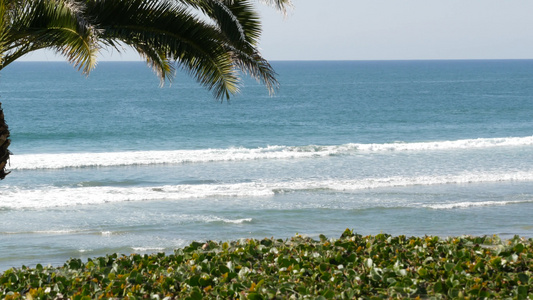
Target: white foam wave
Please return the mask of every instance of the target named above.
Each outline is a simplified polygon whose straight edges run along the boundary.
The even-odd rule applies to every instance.
[[[522,201],[490,201],[468,202],[463,202],[451,203],[439,204],[423,205],[423,207],[439,210],[460,209],[470,208],[474,207],[495,206],[501,206],[514,204],[533,203],[533,200],[524,200]]]
[[[237,224],[249,223],[252,222],[253,219],[251,218],[245,218],[241,219],[231,220],[226,219],[222,220],[226,223]]]
[[[45,235],[63,235],[74,234],[79,233],[84,231],[80,230],[37,230],[35,231],[26,231],[6,232],[0,232],[0,234],[4,234],[8,235],[13,234],[13,235],[18,234],[25,234],[32,235],[30,234]]]
[[[39,230],[41,231],[36,231],[33,233],[40,234],[59,234],[57,235],[66,234],[78,233],[81,231],[77,230]]]
[[[226,219],[217,217],[213,217],[206,221],[209,222],[221,222],[231,224],[239,224],[248,223],[252,222],[252,218],[233,219]]]
[[[289,192],[327,190],[345,192],[367,189],[402,187],[420,185],[455,184],[481,183],[486,182],[533,181],[533,171],[523,171],[508,173],[468,173],[452,175],[404,177],[400,176],[377,178],[347,179],[307,179],[287,181],[259,182],[232,183],[220,184],[173,185],[150,187],[120,187],[106,186],[66,188],[48,187],[32,190],[8,188],[2,191],[1,208],[14,209],[37,208],[56,207],[131,201],[164,200],[175,200],[220,197],[266,197]],[[236,222],[249,222],[249,219],[227,220],[216,218],[211,221]]]
[[[151,187],[88,187],[66,188],[47,187],[39,189],[30,190],[26,190],[14,188],[2,191],[2,200],[0,203],[0,207],[11,209],[57,207],[132,201],[161,200],[175,200],[214,197],[237,197],[248,196],[253,197],[274,195],[273,191],[267,187],[261,184],[251,183],[239,183],[237,184],[216,184],[163,186]]]
[[[333,180],[314,183],[308,185],[314,189],[328,189],[342,191],[395,187],[399,187],[421,185],[458,184],[480,183],[487,182],[531,181],[533,181],[533,172],[527,171],[528,172],[523,172],[503,173],[466,173],[454,175],[443,175],[437,176],[433,175],[409,177],[397,176],[378,178],[367,178],[359,180]],[[302,185],[300,189],[305,189]],[[307,183],[303,182],[304,186]]]
[[[213,215],[195,215],[184,214],[177,216],[173,216],[173,218],[177,218],[181,221],[188,223],[194,222],[195,223],[218,223],[235,224],[239,224],[250,223],[254,220],[251,218],[229,219],[220,217]]]
[[[319,157],[334,155],[347,155],[368,152],[403,151],[421,151],[463,149],[471,149],[510,146],[533,146],[533,136],[529,137],[489,138],[470,139],[451,141],[442,141],[411,143],[359,144],[353,143],[340,145],[320,146],[316,145],[300,146],[271,146],[263,148],[240,148],[166,151],[139,151],[121,152],[87,153],[41,154],[11,155],[11,170],[47,169],[126,166],[143,165],[198,163],[226,161],[236,161],[266,159],[293,159]]]
[[[533,145],[533,136],[527,137],[518,137],[496,138],[485,138],[469,139],[449,141],[436,141],[428,142],[406,143],[374,144],[359,144],[358,149],[362,151],[413,151],[436,150],[463,149],[471,149],[516,146],[529,146]]]
[[[132,250],[138,252],[158,251],[160,252],[165,250],[167,248],[161,247],[132,247]]]

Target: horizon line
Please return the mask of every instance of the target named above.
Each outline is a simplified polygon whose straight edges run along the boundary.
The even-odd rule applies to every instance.
[[[388,61],[392,62],[397,61],[504,61],[515,60],[513,61],[524,60],[533,60],[533,56],[532,58],[425,58],[415,59],[417,58],[409,59],[277,59],[267,60],[270,62],[376,62],[381,61],[385,62]],[[34,62],[49,63],[64,63],[71,64],[65,60],[17,60],[12,63],[30,63]],[[101,60],[96,63],[119,62],[133,62],[146,63],[145,61],[141,60]]]

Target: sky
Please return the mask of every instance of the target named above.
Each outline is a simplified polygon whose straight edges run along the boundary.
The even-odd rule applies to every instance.
[[[275,9],[257,4],[263,21],[263,34],[260,46],[263,56],[269,60],[401,60],[426,59],[533,59],[533,1],[529,0],[327,0],[293,0],[294,7],[285,18]],[[99,60],[141,60],[133,50],[119,55],[116,51],[104,51]],[[63,60],[52,52],[44,51],[27,55],[21,60]]]

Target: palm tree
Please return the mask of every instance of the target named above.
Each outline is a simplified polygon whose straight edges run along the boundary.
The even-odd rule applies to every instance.
[[[98,48],[95,28],[88,23],[81,13],[81,6],[69,1],[53,0],[0,0],[0,70],[27,53],[44,48],[51,48],[62,54],[74,65],[84,68],[84,72],[88,73],[95,65]],[[0,103],[0,179],[4,179],[9,172],[5,170],[10,154],[8,147],[10,145],[9,132]]]
[[[4,116],[3,112],[1,108],[1,102],[0,104],[0,180],[5,178],[5,176],[10,172],[6,172],[5,167],[8,161],[10,153],[7,147],[10,145],[10,141],[8,138],[10,134],[8,127],[4,120]]]
[[[112,47],[120,51],[123,45],[129,45],[139,53],[153,69],[163,84],[167,81],[171,81],[177,68],[185,71],[212,92],[217,99],[227,99],[239,91],[240,73],[250,75],[265,85],[272,94],[278,85],[273,68],[261,55],[257,47],[262,27],[252,1],[248,0],[0,0],[0,70],[27,53],[48,47],[63,55],[77,68],[87,74],[95,67],[98,52],[105,47]],[[0,180],[6,175],[4,168],[9,157],[9,131],[0,112]],[[284,13],[291,4],[291,0],[259,0],[264,4],[271,5]]]

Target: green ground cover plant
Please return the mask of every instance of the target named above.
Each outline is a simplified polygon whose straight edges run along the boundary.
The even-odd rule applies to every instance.
[[[394,236],[383,234],[365,237],[347,229],[338,239],[322,237],[316,240],[298,235],[289,239],[245,239],[228,242],[195,242],[170,254],[137,255],[111,255],[86,260],[70,259],[61,267],[44,266],[13,268],[0,274],[0,297],[7,299],[227,299],[394,299],[412,298],[429,299],[533,299],[533,240],[517,237],[502,242],[497,236],[440,238],[432,236],[418,237]]]

